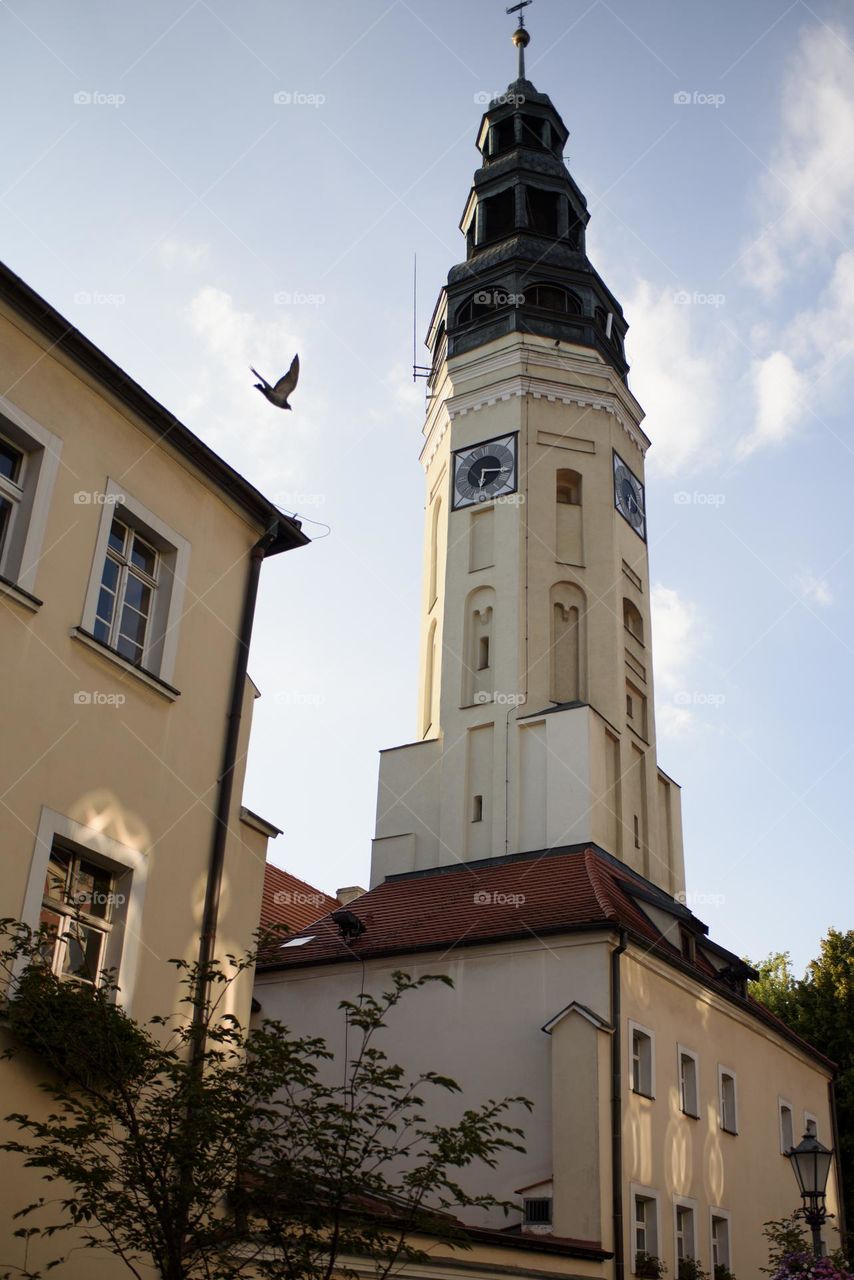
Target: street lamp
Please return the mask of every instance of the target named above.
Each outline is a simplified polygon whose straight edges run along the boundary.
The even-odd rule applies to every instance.
[[[804,1204],[803,1215],[812,1232],[814,1254],[819,1257],[822,1253],[821,1228],[827,1217],[825,1198],[830,1166],[834,1152],[820,1143],[814,1135],[806,1133],[799,1145],[786,1152],[792,1166]]]

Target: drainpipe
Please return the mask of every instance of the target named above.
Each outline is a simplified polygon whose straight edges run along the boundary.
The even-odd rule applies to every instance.
[[[615,1280],[624,1280],[625,1270],[623,1195],[622,1128],[622,1045],[621,1022],[621,972],[620,957],[627,949],[627,932],[622,928],[619,933],[619,942],[611,954],[611,1022],[613,1029],[612,1041],[611,1140],[614,1271]]]
[[[206,886],[198,959],[200,974],[204,976],[214,957],[221,892],[233,788],[233,776],[236,765],[249,653],[261,568],[266,555],[276,538],[278,526],[274,525],[251,550],[233,678],[221,770],[218,780],[218,794],[215,821]],[[193,995],[192,1038],[191,1060],[199,1063],[205,1048],[204,1028],[210,985],[210,981],[201,976]]]

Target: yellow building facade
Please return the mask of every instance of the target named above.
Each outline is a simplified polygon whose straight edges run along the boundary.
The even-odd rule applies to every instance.
[[[62,975],[87,981],[105,967],[116,970],[123,1006],[139,1022],[178,1010],[179,976],[170,959],[195,960],[202,932],[215,931],[215,955],[249,950],[259,917],[269,825],[240,806],[255,688],[246,675],[246,655],[261,564],[266,557],[307,543],[303,532],[9,271],[0,270],[0,665],[3,687],[0,745],[0,845],[3,851],[0,916],[50,924],[59,934],[52,962]],[[35,1185],[14,1157],[5,1157],[0,1196],[4,1263],[21,1263],[22,1242],[11,1243],[10,1214],[29,1200]],[[42,1106],[31,1072],[18,1061],[1,1065],[5,1112]],[[61,1272],[72,1278],[123,1273],[120,1265],[77,1255]],[[251,990],[247,977],[231,990],[232,1012],[247,1022]]]

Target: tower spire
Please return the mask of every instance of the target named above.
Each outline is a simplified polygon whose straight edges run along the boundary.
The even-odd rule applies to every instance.
[[[519,25],[512,37],[512,41],[518,52],[518,62],[517,79],[521,81],[526,79],[525,56],[525,50],[530,42],[530,34],[525,25],[524,9],[531,4],[534,0],[521,0],[521,2],[514,5],[506,10],[508,15],[519,13]]]

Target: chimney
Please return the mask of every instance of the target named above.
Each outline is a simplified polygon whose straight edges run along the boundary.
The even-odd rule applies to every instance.
[[[335,896],[343,908],[356,899],[365,894],[366,890],[359,886],[350,886],[337,889]]]

